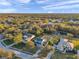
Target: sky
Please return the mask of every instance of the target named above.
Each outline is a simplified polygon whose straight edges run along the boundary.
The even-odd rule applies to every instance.
[[[0,13],[79,13],[79,0],[0,0]]]

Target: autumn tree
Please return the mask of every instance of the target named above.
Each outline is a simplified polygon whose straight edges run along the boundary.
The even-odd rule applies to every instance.
[[[34,48],[35,47],[34,42],[30,41],[27,41],[26,43],[26,47]]]
[[[13,51],[5,50],[2,48],[0,48],[0,59],[22,59],[20,57],[16,56],[16,55]]]
[[[8,28],[8,32],[9,30],[10,32],[16,30],[16,28],[15,27],[12,27]]]
[[[15,37],[11,34],[4,34],[5,36],[5,38],[10,39],[10,40],[14,38]]]
[[[4,29],[5,27],[5,25],[4,24],[0,24],[0,29]]]
[[[4,52],[3,48],[0,48],[0,57],[4,57]]]
[[[47,24],[48,24],[49,20],[48,19],[44,19],[43,22]]]
[[[60,39],[60,37],[55,35],[52,37],[51,38],[49,41],[49,45],[52,45],[57,44]]]
[[[31,28],[30,26],[29,32],[34,34],[38,36],[43,33],[43,30],[39,25],[35,24],[34,25],[33,24]]]
[[[14,38],[14,42],[18,43],[22,42],[22,33],[18,33]]]
[[[10,51],[7,51],[6,54],[6,58],[9,59],[13,59],[14,55],[14,53]]]

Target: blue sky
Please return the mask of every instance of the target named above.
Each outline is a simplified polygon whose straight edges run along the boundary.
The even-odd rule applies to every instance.
[[[79,13],[79,0],[0,0],[0,13]]]

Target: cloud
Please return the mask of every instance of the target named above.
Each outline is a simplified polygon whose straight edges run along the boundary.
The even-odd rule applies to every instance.
[[[46,13],[53,13],[53,11],[49,11]]]
[[[77,6],[78,8],[79,4],[79,0],[74,0],[76,1],[69,0],[71,1],[59,2],[55,2],[57,3],[47,5],[42,7],[44,9],[48,9],[61,8],[66,8],[64,7],[69,8],[70,7],[71,8],[75,6]],[[73,5],[73,6],[72,7],[72,5]]]
[[[17,0],[18,2],[23,3],[28,3],[32,0]]]
[[[70,9],[58,9],[48,10],[45,12],[50,13],[79,13],[79,9],[74,8],[76,9],[72,8]]]
[[[16,13],[16,9],[0,9],[0,13]]]
[[[72,0],[68,0],[70,1],[61,1],[53,3],[53,1],[51,5],[51,3],[44,6],[40,6],[44,9],[43,10],[47,11],[47,13],[79,13],[79,7],[78,9],[79,5],[79,0],[74,0],[76,1]]]
[[[43,3],[48,2],[48,0],[36,0],[37,3]]]
[[[74,4],[76,5],[67,5],[61,6],[57,7],[59,6],[47,8],[42,8],[45,10],[49,10],[60,9],[64,9],[62,10],[67,9],[75,8],[79,7],[79,4]]]
[[[0,5],[9,6],[11,6],[11,3],[9,1],[5,0],[0,0]]]
[[[75,10],[70,9],[72,10],[67,9],[65,10],[58,10],[46,11],[49,13],[79,13],[79,10],[73,9]]]

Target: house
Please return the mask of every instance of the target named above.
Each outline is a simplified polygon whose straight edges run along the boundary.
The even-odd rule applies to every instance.
[[[3,39],[4,37],[1,33],[0,35],[0,39]]]
[[[59,23],[64,22],[62,18],[54,18],[56,19],[52,22]]]
[[[45,45],[47,41],[46,40],[39,37],[35,39],[34,42],[37,47],[40,47],[45,46]]]
[[[66,31],[57,31],[57,33],[63,35],[67,35],[68,32]]]
[[[69,50],[72,51],[74,47],[73,43],[69,42],[67,42],[66,46],[67,44],[67,49],[65,50]]]
[[[23,32],[23,41],[26,42],[24,41],[29,41],[33,39],[35,36],[35,35],[27,33],[26,31],[24,34]]]
[[[77,54],[79,57],[79,50],[77,50]]]
[[[79,19],[72,18],[68,20],[70,21],[68,22],[72,22],[75,23],[79,22]]]
[[[40,27],[43,28],[51,27],[49,28],[54,27],[54,24],[50,22],[47,24],[42,23],[44,24],[42,24],[41,22]]]
[[[73,43],[69,42],[68,39],[65,39],[61,38],[58,44],[55,46],[57,50],[62,51],[60,52],[72,51],[74,47]]]

